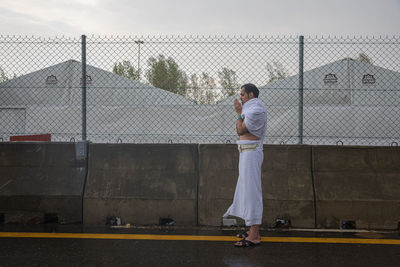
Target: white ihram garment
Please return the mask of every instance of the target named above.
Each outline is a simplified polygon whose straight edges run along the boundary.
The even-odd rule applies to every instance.
[[[247,226],[256,225],[260,225],[262,221],[263,206],[261,180],[261,168],[263,160],[263,142],[267,127],[267,113],[264,105],[258,98],[254,98],[243,104],[242,117],[244,114],[244,120],[246,127],[250,133],[260,138],[260,140],[241,140],[237,141],[240,153],[239,164],[239,175],[232,205],[231,205],[223,216],[226,217],[230,215],[244,219]],[[251,144],[258,145],[255,149],[248,149]],[[245,149],[241,151],[242,147]]]

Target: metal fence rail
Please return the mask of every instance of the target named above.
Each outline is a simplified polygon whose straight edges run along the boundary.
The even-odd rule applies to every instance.
[[[400,140],[400,37],[323,37],[221,36],[161,36],[91,37],[70,38],[62,37],[50,38],[11,36],[0,36],[0,138],[5,141],[16,135],[51,134],[52,141],[89,140],[93,142],[154,143],[234,143],[236,139],[233,100],[237,95],[242,84],[252,82],[260,88],[260,99],[266,104],[269,116],[268,129],[264,142],[274,144],[292,144],[397,145]]]

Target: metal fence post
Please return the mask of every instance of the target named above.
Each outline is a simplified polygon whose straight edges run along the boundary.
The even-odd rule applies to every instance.
[[[87,86],[86,79],[86,36],[82,34],[82,140],[86,142],[86,84]]]
[[[299,107],[298,132],[299,144],[303,144],[303,77],[304,57],[304,36],[299,36]]]

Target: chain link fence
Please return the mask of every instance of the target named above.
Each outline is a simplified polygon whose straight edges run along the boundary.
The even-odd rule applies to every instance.
[[[0,139],[7,142],[12,136],[50,134],[52,141],[72,141],[84,139],[101,143],[234,143],[237,138],[235,127],[236,120],[232,100],[238,97],[241,84],[252,82],[260,88],[260,99],[266,104],[269,116],[267,133],[264,142],[270,144],[291,144],[396,145],[400,140],[400,118],[399,114],[400,86],[400,37],[368,38],[356,37],[302,37],[242,36],[133,36],[113,37],[49,38],[10,36],[0,36]]]

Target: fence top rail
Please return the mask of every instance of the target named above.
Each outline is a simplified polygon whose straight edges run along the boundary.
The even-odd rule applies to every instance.
[[[241,35],[236,36],[234,35],[172,35],[146,36],[128,35],[122,36],[118,35],[102,36],[93,36],[87,36],[87,44],[137,44],[138,41],[148,44],[235,44],[239,45],[244,44],[249,44],[253,45],[262,44],[289,44],[294,45],[299,43],[299,36],[281,36],[253,35],[249,36]],[[360,45],[364,44],[377,45],[396,45],[400,44],[400,36],[392,36],[304,36],[304,45],[334,45],[338,44],[345,45]],[[45,45],[66,44],[75,45],[81,43],[81,37],[74,37],[58,36],[50,37],[34,36],[0,35],[0,44],[41,44]]]

